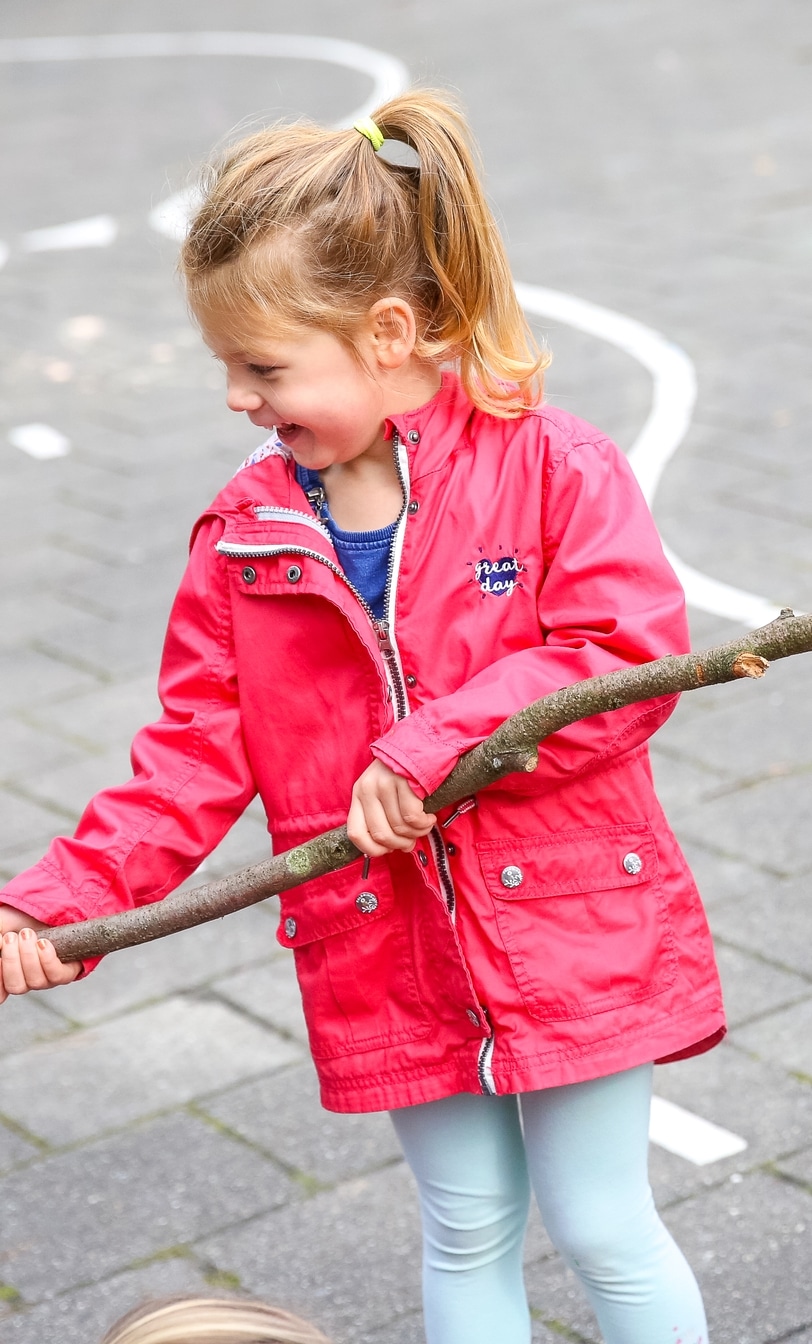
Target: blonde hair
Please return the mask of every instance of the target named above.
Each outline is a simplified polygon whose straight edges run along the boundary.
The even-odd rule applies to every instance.
[[[467,124],[459,108],[445,94],[417,89],[384,103],[372,116],[386,140],[403,142],[416,154],[420,167],[398,164],[374,151],[370,141],[354,129],[331,130],[306,122],[274,125],[235,144],[209,172],[204,198],[182,248],[180,264],[193,314],[239,347],[249,331],[318,326],[349,344],[370,307],[379,299],[394,295],[412,304],[418,322],[415,357],[433,363],[458,360],[463,385],[474,404],[499,416],[514,417],[541,398],[541,374],[550,357],[539,351],[517,299],[501,237],[481,186]]]
[[[329,1344],[328,1340],[316,1327],[286,1311],[257,1301],[199,1297],[173,1299],[145,1304],[130,1312],[113,1325],[104,1337],[101,1344]]]

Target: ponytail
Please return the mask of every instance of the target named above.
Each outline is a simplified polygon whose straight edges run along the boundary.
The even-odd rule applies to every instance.
[[[481,184],[467,125],[460,109],[444,94],[416,89],[386,102],[372,116],[385,142],[378,152],[365,131],[324,129],[308,123],[275,126],[235,145],[212,173],[206,197],[182,248],[181,265],[192,308],[200,317],[208,311],[238,339],[240,325],[259,316],[278,331],[281,324],[322,326],[352,344],[354,330],[375,300],[393,294],[408,300],[415,310],[418,328],[415,356],[436,364],[456,360],[467,395],[481,410],[512,418],[540,400],[542,372],[550,357],[538,349],[515,294],[504,247]],[[386,141],[402,142],[415,153],[417,165],[410,166],[388,157]]]
[[[406,94],[385,104],[373,117],[385,138],[404,141],[415,150],[419,160],[417,217],[422,249],[439,288],[439,302],[424,336],[423,349],[427,358],[441,359],[458,354],[461,378],[470,399],[484,409],[504,415],[516,414],[539,399],[533,384],[550,359],[538,350],[516,296],[502,239],[484,194],[467,124],[459,108],[446,96],[425,91]]]

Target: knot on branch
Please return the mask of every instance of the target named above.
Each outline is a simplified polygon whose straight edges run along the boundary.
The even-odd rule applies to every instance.
[[[735,677],[762,678],[770,665],[768,660],[757,654],[749,652],[743,652],[737,656],[732,665],[732,672]]]

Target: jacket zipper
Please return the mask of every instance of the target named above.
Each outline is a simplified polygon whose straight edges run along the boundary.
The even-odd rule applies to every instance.
[[[409,712],[408,697],[398,648],[395,640],[390,608],[396,573],[399,568],[408,506],[408,459],[403,451],[398,430],[394,427],[392,437],[394,462],[402,493],[403,500],[389,552],[383,607],[384,614],[382,620],[374,623],[381,653],[389,669],[394,696],[395,721],[405,718]]]
[[[389,558],[384,594],[384,617],[379,620],[357,588],[353,585],[341,568],[328,558],[306,547],[280,546],[239,546],[233,543],[218,542],[216,550],[236,558],[247,558],[277,554],[301,554],[317,560],[326,565],[341,578],[357,599],[369,618],[386,668],[393,699],[395,722],[405,718],[409,712],[408,696],[400,658],[390,618],[390,607],[403,544],[404,526],[408,505],[408,464],[397,429],[393,429],[393,449],[395,465],[403,496],[403,505],[398,516]],[[453,923],[456,915],[456,897],[443,838],[439,828],[435,826],[429,836],[445,903]],[[257,517],[278,518],[283,522],[288,515],[316,529],[332,544],[329,531],[317,517],[311,518],[297,510],[274,506],[260,506],[255,510]],[[495,1094],[490,1065],[494,1042],[492,1037],[483,1040],[479,1053],[477,1071],[482,1093]],[[323,491],[314,490],[307,496],[317,513],[323,505]]]
[[[478,1077],[482,1093],[486,1095],[497,1095],[497,1091],[494,1083],[492,1071],[492,1063],[495,1041],[494,1035],[483,1040],[479,1049],[477,1065]]]
[[[449,914],[454,923],[456,916],[456,904],[455,891],[449,865],[443,837],[438,827],[434,826],[429,836],[434,853],[437,869]]]

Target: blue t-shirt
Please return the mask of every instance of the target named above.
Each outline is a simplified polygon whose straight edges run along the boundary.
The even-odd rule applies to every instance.
[[[383,619],[386,585],[391,549],[397,522],[380,529],[359,532],[343,530],[336,525],[325,498],[317,514],[330,533],[341,566],[348,580],[359,591],[377,619]],[[319,474],[296,464],[296,479],[306,492],[321,486]]]

